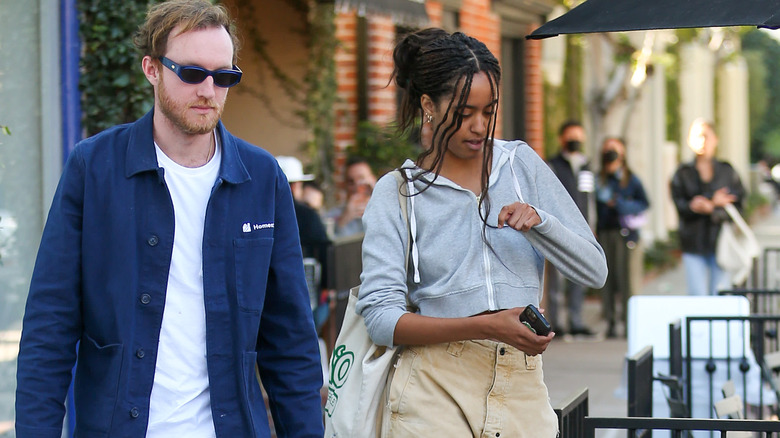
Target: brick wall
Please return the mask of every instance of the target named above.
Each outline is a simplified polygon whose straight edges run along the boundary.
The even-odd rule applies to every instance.
[[[337,101],[335,105],[334,150],[334,182],[338,185],[343,179],[343,170],[346,159],[345,149],[354,143],[357,122],[358,100],[357,30],[357,15],[353,12],[339,13],[335,19],[336,29],[336,37],[339,42],[336,53]]]
[[[525,64],[524,68],[525,82],[525,106],[526,136],[525,141],[534,148],[541,157],[545,159],[544,148],[544,113],[543,80],[541,65],[541,50],[542,42],[539,40],[525,40]],[[540,25],[530,25],[527,31],[529,34]]]
[[[392,52],[396,36],[395,25],[390,17],[369,16],[367,29],[368,45],[368,76],[367,80],[368,114],[368,119],[373,122],[384,124],[394,121],[396,114],[396,86],[392,83],[388,84],[393,70]]]
[[[353,12],[339,14],[336,19],[337,37],[340,42],[336,57],[338,96],[339,100],[335,109],[335,181],[338,185],[343,179],[343,167],[346,156],[345,148],[353,144],[358,120],[357,59],[357,15]],[[396,112],[396,90],[394,84],[388,83],[392,70],[392,50],[395,40],[395,26],[390,16],[367,15],[368,57],[367,100],[368,120],[386,124],[394,119]],[[525,111],[526,127],[526,141],[536,149],[539,154],[543,155],[544,126],[543,101],[543,82],[540,64],[541,42],[534,40],[525,42],[526,46],[524,65],[526,90],[526,107],[518,110]],[[460,12],[460,30],[485,43],[488,48],[500,61],[501,49],[500,17],[491,11],[491,0],[462,0]],[[430,26],[441,26],[443,6],[439,1],[426,1],[426,10],[430,19]],[[501,138],[501,122],[502,112],[499,108],[496,137]],[[534,26],[529,28],[528,33],[534,30]]]

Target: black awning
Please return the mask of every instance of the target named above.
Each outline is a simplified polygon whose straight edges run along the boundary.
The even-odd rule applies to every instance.
[[[429,18],[425,9],[424,0],[335,0],[336,10],[355,10],[361,17],[367,14],[390,15],[397,24],[412,26],[421,26],[429,23]]]
[[[739,26],[753,26],[775,28],[780,27],[780,0],[588,0],[565,14],[543,25],[526,37],[532,39],[539,39],[562,34],[627,31],[640,30],[684,28]]]

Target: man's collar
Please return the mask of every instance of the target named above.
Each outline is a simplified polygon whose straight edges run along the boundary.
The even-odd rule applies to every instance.
[[[154,147],[153,130],[153,120],[154,108],[131,126],[126,159],[126,177],[131,177],[140,172],[154,171],[159,167]],[[240,157],[236,140],[226,129],[220,119],[216,128],[219,138],[222,154],[222,160],[219,177],[229,183],[237,184],[250,180],[250,176]]]

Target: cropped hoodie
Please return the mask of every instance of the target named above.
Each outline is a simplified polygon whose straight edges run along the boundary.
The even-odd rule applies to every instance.
[[[384,175],[377,183],[363,217],[365,235],[363,243],[361,284],[356,311],[363,316],[371,338],[378,345],[392,346],[396,322],[407,311],[407,300],[422,315],[447,318],[471,316],[484,312],[539,304],[541,298],[544,260],[548,260],[568,278],[583,285],[599,288],[606,282],[607,268],[604,253],[575,203],[544,161],[525,142],[493,140],[493,160],[488,192],[490,207],[484,239],[477,195],[442,176],[438,176],[430,187],[420,179],[409,184],[412,195],[406,199],[408,219],[400,208],[398,180],[391,174]],[[497,229],[497,217],[502,207],[517,201],[529,203],[537,212],[542,222],[526,233],[507,227]],[[414,175],[424,172],[408,159],[401,168],[408,174]],[[433,174],[422,176],[429,181]]]

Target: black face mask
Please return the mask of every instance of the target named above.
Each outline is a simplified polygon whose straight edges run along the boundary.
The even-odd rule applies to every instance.
[[[609,164],[617,160],[619,156],[618,155],[617,151],[611,150],[607,151],[602,154],[602,163],[605,164]]]
[[[576,152],[581,150],[582,148],[582,142],[581,142],[577,140],[570,140],[566,142],[566,149],[570,152]]]

